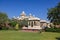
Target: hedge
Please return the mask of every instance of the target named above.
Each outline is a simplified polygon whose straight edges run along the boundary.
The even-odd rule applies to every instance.
[[[48,32],[60,32],[60,28],[46,28],[45,31]]]

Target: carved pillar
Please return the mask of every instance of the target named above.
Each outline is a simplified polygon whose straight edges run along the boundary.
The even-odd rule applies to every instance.
[[[30,22],[30,27],[31,25],[31,20]]]
[[[29,25],[29,20],[28,22],[28,27]]]
[[[34,20],[33,22],[33,27],[34,25]]]

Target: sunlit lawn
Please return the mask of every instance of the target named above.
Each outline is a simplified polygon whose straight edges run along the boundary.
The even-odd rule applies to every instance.
[[[36,32],[28,32],[16,31],[0,31],[0,40],[57,40],[56,37],[60,37],[60,33],[47,32],[37,33],[39,32],[34,33]]]

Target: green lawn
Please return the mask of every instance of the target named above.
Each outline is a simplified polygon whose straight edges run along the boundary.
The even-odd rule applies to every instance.
[[[0,31],[0,40],[57,40],[56,37],[60,37],[60,33],[58,33],[46,32],[38,33],[28,32],[16,31]]]

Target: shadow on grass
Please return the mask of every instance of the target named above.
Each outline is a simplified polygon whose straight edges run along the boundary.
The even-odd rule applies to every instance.
[[[56,37],[57,40],[60,40],[60,37]]]

